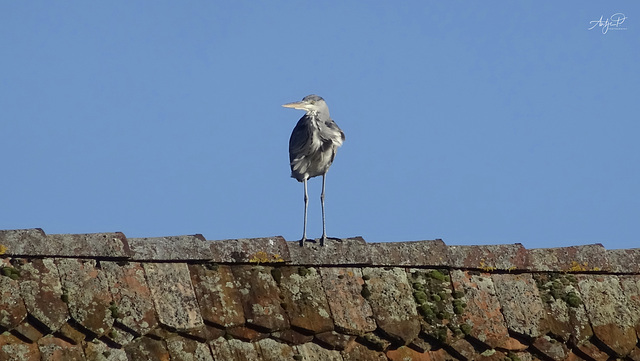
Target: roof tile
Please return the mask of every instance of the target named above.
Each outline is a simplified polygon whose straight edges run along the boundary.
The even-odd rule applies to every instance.
[[[186,330],[202,326],[203,322],[198,305],[190,277],[189,269],[185,263],[142,263],[158,317],[159,322],[166,326],[180,330]]]
[[[132,238],[128,239],[131,251],[131,259],[145,261],[151,260],[168,261],[174,261],[187,260],[191,261],[204,260],[209,260],[214,258],[210,248],[210,244],[201,234],[191,235],[162,237],[144,238]]]
[[[206,343],[202,343],[192,339],[185,338],[180,336],[174,337],[166,340],[168,350],[172,361],[214,361],[210,348]]]
[[[291,346],[267,338],[259,341],[255,345],[259,353],[261,356],[263,361],[274,361],[293,360],[294,352]]]
[[[305,344],[299,345],[293,347],[296,354],[302,356],[302,360],[307,361],[344,361],[339,351],[332,350],[328,350],[314,343],[310,342]]]
[[[140,337],[133,342],[125,346],[124,349],[129,360],[170,361],[170,356],[169,352],[167,349],[165,341],[158,340],[148,337]]]
[[[605,248],[600,244],[554,248],[534,249],[528,250],[530,265],[529,270],[534,271],[573,272],[595,272],[606,271],[610,269]]]
[[[0,360],[9,360],[32,361],[41,361],[40,352],[37,343],[27,343],[23,342],[15,336],[7,332],[0,333]]]
[[[639,316],[632,313],[628,306],[628,300],[623,291],[618,277],[613,275],[577,275],[579,289],[594,333],[598,338],[619,356],[625,356],[633,350],[637,342],[635,327]]]
[[[623,273],[633,273],[637,274],[640,273],[640,248],[636,248],[632,249],[621,249],[607,250],[606,255],[612,272]]]
[[[337,331],[348,334],[359,335],[375,330],[377,326],[373,317],[373,312],[370,305],[366,301],[362,294],[364,282],[362,278],[362,271],[358,268],[321,268],[320,273],[322,278],[322,282]]]
[[[0,274],[0,330],[2,328],[11,330],[17,326],[24,320],[27,315],[27,311],[19,292],[15,292],[20,288],[20,283],[7,275],[11,269],[11,274],[16,274],[17,270],[6,261],[0,260],[0,266],[5,274]]]
[[[211,261],[221,263],[282,263],[290,261],[289,250],[286,242],[282,236],[246,239],[234,239],[208,242],[213,256]]]
[[[263,329],[269,332],[283,330],[289,327],[289,321],[284,310],[281,306],[279,289],[271,274],[271,267],[245,265],[233,267],[232,272],[239,284],[239,288],[241,295],[241,300],[247,323]]]
[[[40,351],[42,360],[53,361],[84,361],[85,359],[84,353],[81,346],[71,344],[63,340],[49,335],[40,339],[37,343]]]
[[[365,264],[371,264],[371,255],[365,242],[362,237],[356,237],[344,239],[329,239],[324,246],[308,241],[304,246],[300,246],[298,242],[287,242],[290,255],[290,264],[295,265],[327,265],[344,264],[348,265]]]
[[[77,323],[91,332],[98,336],[102,336],[112,327],[114,319],[109,309],[110,305],[113,300],[109,291],[105,273],[99,268],[96,260],[67,259],[57,259],[56,263],[58,267],[62,282],[63,292],[64,298],[67,302],[71,316]]]
[[[449,258],[447,264],[452,267],[456,268],[477,269],[486,271],[503,270],[511,271],[514,270],[526,269],[528,265],[528,255],[526,250],[520,243],[514,244],[475,246],[448,246],[448,252]]]
[[[245,320],[241,296],[238,283],[235,279],[229,266],[221,265],[217,265],[189,264],[189,268],[191,279],[193,284],[198,286],[194,288],[202,316],[204,320],[222,327],[232,327],[243,325]]]
[[[421,328],[415,302],[412,295],[413,290],[407,279],[407,274],[403,268],[378,268],[369,267],[361,269],[369,294],[367,299],[372,309],[375,320],[380,330],[394,340],[404,345],[408,344],[416,338]]]
[[[501,305],[506,323],[509,330],[531,337],[537,337],[546,333],[543,323],[545,317],[544,308],[537,288],[531,274],[493,274],[491,277],[493,281],[495,290]]]
[[[283,298],[283,304],[290,320],[291,326],[314,334],[332,330],[333,328],[333,321],[331,318],[329,306],[325,295],[322,291],[322,284],[319,272],[314,268],[301,267],[282,267],[274,268],[272,274],[276,275]]]
[[[58,269],[53,259],[49,258],[43,259],[33,259],[23,263],[21,261],[17,267],[20,273],[20,292],[22,296],[29,314],[35,318],[51,331],[57,331],[67,320],[70,317],[67,304],[62,299],[63,292]]]
[[[372,243],[367,246],[370,254],[372,264],[384,266],[422,266],[426,265],[435,266],[446,266],[449,259],[449,249],[441,239],[432,240],[405,242]]]

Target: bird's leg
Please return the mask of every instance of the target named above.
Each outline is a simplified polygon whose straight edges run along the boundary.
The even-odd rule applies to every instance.
[[[307,184],[307,179],[304,179],[303,184],[304,182],[304,216],[303,235],[300,243],[303,247],[306,240],[306,236],[307,216],[308,201]]]
[[[322,237],[320,243],[321,247],[322,245],[323,247],[327,237],[326,237],[325,216],[325,207],[324,203],[325,195],[325,182],[326,174],[327,173],[323,174],[322,183],[321,203],[322,209],[322,216],[323,232]]]

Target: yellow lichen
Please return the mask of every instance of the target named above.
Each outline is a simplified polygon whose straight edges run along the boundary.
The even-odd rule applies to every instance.
[[[285,262],[283,258],[278,254],[274,254],[270,255],[266,252],[262,251],[259,251],[250,256],[249,261],[251,263],[258,263],[256,264],[264,263],[274,263]]]
[[[486,272],[490,272],[496,270],[496,268],[494,267],[485,265],[485,260],[483,259],[480,260],[479,269],[480,269]]]
[[[569,269],[569,272],[580,272],[587,271],[588,269],[588,264],[589,263],[585,262],[581,264],[576,261],[572,261],[571,265]]]
[[[5,252],[6,254],[7,248],[7,247],[1,244],[0,245],[0,255],[4,254]]]

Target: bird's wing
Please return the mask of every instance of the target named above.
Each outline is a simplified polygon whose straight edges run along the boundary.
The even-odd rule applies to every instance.
[[[309,128],[305,121],[304,116],[297,124],[294,128],[291,135],[289,143],[289,149],[290,161],[292,161],[304,153],[304,151],[308,146],[310,136],[309,132]]]

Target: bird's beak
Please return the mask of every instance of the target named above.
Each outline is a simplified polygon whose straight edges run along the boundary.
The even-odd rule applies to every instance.
[[[281,106],[288,108],[299,109],[306,110],[306,106],[307,104],[303,102],[291,102],[293,103],[288,103]]]

